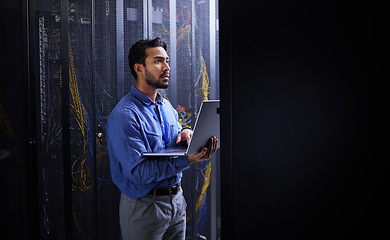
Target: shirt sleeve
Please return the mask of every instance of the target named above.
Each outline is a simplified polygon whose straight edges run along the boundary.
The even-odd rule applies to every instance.
[[[124,112],[117,112],[113,117],[109,127],[109,142],[113,157],[120,163],[124,175],[131,181],[137,184],[149,184],[154,182],[157,183],[174,176],[189,167],[188,157],[184,156],[175,158],[171,157],[146,157],[142,156],[142,153],[148,151],[148,143],[145,132],[142,131],[139,119],[134,112],[130,111]]]

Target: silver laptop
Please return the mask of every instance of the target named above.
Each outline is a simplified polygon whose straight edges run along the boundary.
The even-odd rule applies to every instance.
[[[201,151],[201,149],[207,146],[210,138],[214,135],[218,140],[220,137],[220,117],[218,112],[219,110],[219,100],[209,100],[203,102],[200,108],[199,112],[193,131],[193,135],[189,145],[185,146],[181,144],[171,148],[167,148],[159,151],[153,152],[146,152],[141,155],[145,156],[183,156],[195,154]],[[217,145],[220,146],[220,144]]]

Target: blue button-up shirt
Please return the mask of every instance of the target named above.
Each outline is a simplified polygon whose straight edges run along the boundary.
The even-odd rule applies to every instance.
[[[123,193],[133,198],[141,198],[145,196],[154,188],[168,188],[180,182],[182,177],[182,171],[189,168],[188,157],[144,157],[141,153],[154,151],[166,148],[160,123],[164,120],[163,119],[160,112],[152,113],[147,106],[155,111],[159,111],[157,105],[160,105],[164,113],[168,128],[168,147],[176,145],[176,139],[182,128],[178,120],[178,116],[176,111],[169,102],[158,94],[156,100],[156,104],[135,87],[133,86],[130,93],[123,97],[109,116],[107,124],[107,142],[109,153],[112,180]]]

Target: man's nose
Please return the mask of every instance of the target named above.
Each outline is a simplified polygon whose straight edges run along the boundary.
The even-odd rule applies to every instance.
[[[163,70],[166,72],[170,70],[170,67],[168,63],[166,61],[163,67]]]

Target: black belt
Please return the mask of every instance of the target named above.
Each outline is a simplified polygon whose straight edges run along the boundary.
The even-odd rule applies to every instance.
[[[160,195],[168,195],[173,196],[177,194],[180,190],[180,183],[177,184],[169,188],[159,188],[153,189],[147,194],[150,195],[155,195],[153,194]]]

